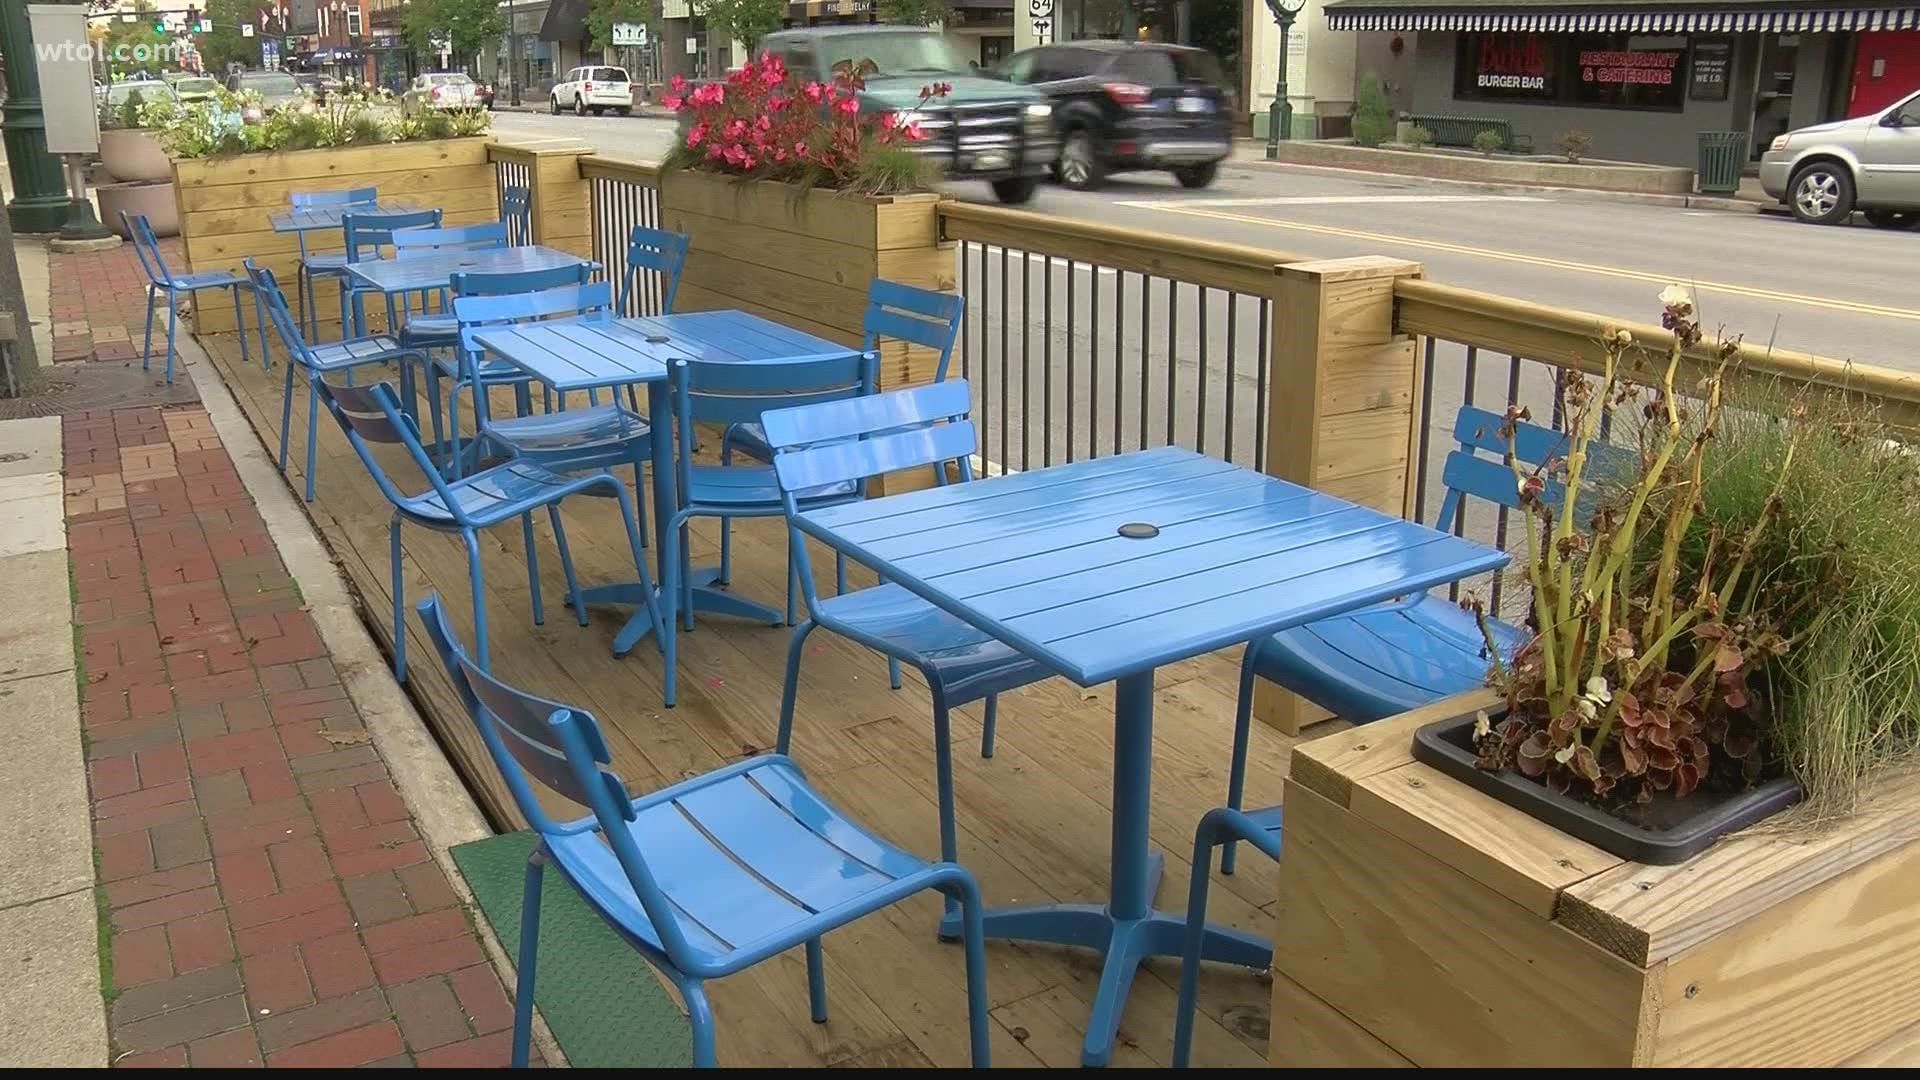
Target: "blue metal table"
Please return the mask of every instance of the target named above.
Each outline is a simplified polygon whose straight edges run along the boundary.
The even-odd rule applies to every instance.
[[[545,246],[532,246],[435,251],[398,258],[363,259],[346,265],[346,270],[356,287],[380,292],[388,296],[449,287],[451,274],[465,272],[491,273],[536,271],[586,263],[594,266],[593,260]]]
[[[412,199],[381,199],[374,203],[335,205],[285,210],[272,214],[270,219],[273,232],[301,232],[343,229],[346,214],[362,215],[403,212],[419,208],[419,204]]]
[[[1084,1064],[1105,1065],[1135,969],[1146,957],[1181,954],[1184,917],[1153,908],[1162,861],[1148,843],[1155,668],[1385,599],[1499,568],[1508,558],[1495,549],[1178,448],[1163,448],[803,512],[796,523],[803,531],[1084,686],[1117,680],[1110,892],[1102,904],[1041,904],[996,910],[986,917],[988,935],[1101,949],[1105,960],[1083,1046]],[[1203,956],[1256,968],[1270,963],[1270,943],[1240,931],[1209,925]]]
[[[678,508],[670,421],[673,411],[666,383],[668,362],[680,358],[742,363],[823,354],[844,354],[854,350],[742,311],[708,311],[602,322],[578,321],[519,324],[475,334],[475,342],[552,389],[564,403],[566,394],[643,383],[648,387],[648,415],[656,430],[651,456],[656,560],[665,551],[664,528]],[[782,613],[717,587],[718,567],[695,568],[691,576],[694,609],[778,623]],[[652,627],[638,582],[584,588],[585,602],[633,605],[634,613],[614,639],[615,656],[627,654]],[[665,566],[658,566],[661,581],[666,580]]]

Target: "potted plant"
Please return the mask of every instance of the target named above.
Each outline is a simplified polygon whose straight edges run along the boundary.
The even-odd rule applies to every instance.
[[[153,128],[154,122],[168,111],[168,102],[146,102],[141,91],[135,89],[117,106],[103,99],[100,108],[100,153],[102,164],[114,180],[122,182],[139,181],[162,181],[171,179],[170,161]]]
[[[1774,720],[1789,689],[1769,676],[1794,645],[1787,633],[1831,592],[1831,552],[1803,552],[1815,574],[1788,585],[1759,561],[1777,528],[1783,493],[1793,481],[1802,426],[1787,427],[1774,460],[1756,462],[1763,486],[1752,513],[1739,520],[1708,521],[1702,516],[1731,347],[1685,399],[1675,383],[1684,359],[1702,336],[1686,291],[1671,287],[1662,297],[1673,341],[1647,395],[1625,376],[1634,341],[1622,330],[1606,338],[1598,383],[1564,372],[1558,394],[1568,430],[1566,453],[1535,469],[1512,462],[1528,540],[1524,573],[1532,592],[1532,639],[1506,664],[1488,639],[1492,684],[1505,693],[1505,709],[1431,724],[1416,737],[1415,756],[1608,852],[1646,863],[1683,862],[1725,832],[1748,825],[1799,800],[1801,785],[1785,767]],[[1603,417],[1642,416],[1627,475],[1596,475]],[[1510,440],[1528,410],[1515,407],[1501,433]]]

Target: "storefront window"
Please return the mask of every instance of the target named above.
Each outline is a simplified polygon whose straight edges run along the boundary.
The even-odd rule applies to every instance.
[[[1687,82],[1688,45],[1686,37],[1608,34],[1465,33],[1460,35],[1455,82],[1455,98],[1572,105],[1582,107],[1679,111],[1683,106]]]

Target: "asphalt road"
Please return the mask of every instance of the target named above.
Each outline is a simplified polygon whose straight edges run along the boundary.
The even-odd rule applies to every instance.
[[[1670,281],[1693,286],[1706,322],[1754,341],[1904,369],[1920,369],[1920,295],[1914,288],[1920,257],[1920,231],[1886,232],[1862,224],[1835,228],[1804,226],[1784,217],[1615,201],[1567,191],[1526,192],[1325,170],[1236,162],[1206,191],[1190,192],[1155,173],[1120,176],[1097,194],[1045,187],[1029,206],[1036,211],[1255,245],[1312,257],[1385,254],[1421,261],[1432,280],[1648,323],[1658,319],[1657,293]],[[500,113],[495,122],[502,132],[578,138],[611,155],[657,160],[674,135],[670,121]],[[985,184],[957,182],[951,188],[961,198],[992,201]]]

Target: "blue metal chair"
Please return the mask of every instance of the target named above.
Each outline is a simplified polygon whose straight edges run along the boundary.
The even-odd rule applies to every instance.
[[[1186,1068],[1189,1063],[1201,952],[1204,942],[1212,848],[1244,839],[1272,859],[1279,860],[1282,838],[1282,807],[1277,805],[1243,813],[1229,808],[1217,808],[1204,815],[1196,833],[1190,882],[1184,952],[1176,1006],[1176,1028],[1171,1063],[1174,1068]]]
[[[868,305],[863,315],[862,351],[877,352],[886,338],[937,350],[938,354],[933,383],[945,380],[965,309],[964,300],[960,296],[898,283],[875,277],[870,284]],[[771,461],[771,452],[761,426],[749,423],[731,426],[722,435],[722,462],[727,462],[734,449],[760,461]]]
[[[669,620],[678,608],[686,630],[694,629],[694,588],[708,583],[696,582],[688,561],[686,527],[693,517],[766,517],[784,514],[784,499],[771,465],[705,465],[692,462],[695,423],[756,423],[767,409],[830,402],[873,393],[876,375],[874,355],[850,352],[770,361],[736,362],[678,359],[669,364],[677,440],[675,462],[679,509],[665,527],[666,542],[661,557]],[[794,622],[796,554],[790,550],[785,614],[728,593],[705,592],[700,603],[706,609],[780,625]],[[816,506],[863,497],[864,481],[825,485],[801,495],[803,505]],[[670,624],[660,631],[667,653],[666,704],[675,702],[675,629]],[[715,580],[725,581],[725,546],[722,565]]]
[[[977,435],[969,418],[969,385],[963,379],[883,394],[766,412],[763,423],[776,451],[774,466],[808,616],[792,633],[786,661],[776,753],[788,753],[804,641],[815,627],[825,628],[887,655],[896,689],[899,662],[919,668],[932,694],[937,787],[943,860],[955,858],[956,845],[950,757],[949,710],[983,698],[990,726],[998,693],[1049,677],[1047,668],[897,585],[885,584],[821,599],[815,591],[804,542],[791,517],[807,506],[809,492],[832,489],[899,469],[930,466],[941,481],[950,462],[956,465],[962,481],[970,480]]]
[[[1242,662],[1227,806],[1238,809],[1242,797],[1254,677],[1268,679],[1351,722],[1366,723],[1482,686],[1490,663],[1483,634],[1473,613],[1439,595],[1423,592],[1289,630],[1249,644]],[[1452,434],[1459,446],[1446,456],[1441,475],[1446,491],[1434,527],[1458,531],[1469,495],[1510,509],[1519,506],[1517,488],[1511,468],[1502,458],[1509,448],[1500,433],[1503,416],[1467,405],[1456,416]],[[1520,462],[1533,467],[1568,452],[1567,434],[1534,424],[1516,423],[1514,452]],[[1491,618],[1492,637],[1508,658],[1531,637],[1527,629]],[[1625,451],[1597,442],[1592,447],[1593,468],[1610,468]],[[1548,479],[1544,497],[1555,504],[1565,496],[1559,481]],[[1236,845],[1228,840],[1222,862],[1223,872],[1232,873]]]
[[[516,974],[511,1066],[527,1066],[540,930],[542,878],[549,862],[613,929],[676,984],[690,1014],[695,1067],[715,1066],[714,1018],[705,992],[705,981],[739,972],[800,944],[805,948],[811,1018],[823,1024],[827,1016],[821,936],[927,889],[942,891],[962,910],[971,1058],[975,1068],[990,1065],[982,897],[970,872],[951,861],[929,864],[873,834],[816,793],[793,760],[777,754],[753,757],[633,799],[614,772],[600,727],[588,712],[523,692],[495,679],[468,658],[454,638],[436,598],[421,601],[418,613],[519,808],[541,838],[526,862]],[[558,823],[541,806],[528,774],[559,796],[591,808],[590,816]]]
[[[443,212],[438,209],[413,211],[373,211],[366,213],[347,213],[342,217],[345,248],[342,266],[341,312],[344,337],[352,330],[357,333],[364,325],[363,300],[367,289],[353,286],[344,268],[347,264],[370,258],[385,258],[394,246],[392,238],[395,231],[418,228],[439,228]]]
[[[530,377],[516,366],[487,358],[473,337],[476,332],[506,323],[550,319],[611,319],[609,286],[604,282],[588,282],[585,264],[539,271],[455,274],[450,282],[456,295],[452,305],[457,335],[452,358],[435,357],[431,362],[429,394],[438,402],[438,381],[442,375],[452,380],[445,413],[451,475],[458,476],[465,466],[458,425],[458,399],[463,386],[471,393],[477,432],[495,427],[494,443],[511,443],[513,430],[511,422],[491,420],[490,390],[497,386],[513,387],[518,418],[531,416]],[[436,440],[440,437],[440,420],[435,419]]]
[[[507,227],[507,242],[509,246],[526,246],[533,243],[531,224],[531,191],[526,185],[507,185],[502,190],[500,202],[500,219]]]
[[[299,249],[299,260],[296,266],[296,291],[299,308],[299,322],[310,339],[316,337],[318,320],[313,295],[313,274],[342,278],[344,287],[345,252],[308,253],[305,230],[296,233]],[[295,210],[333,207],[377,205],[377,190],[371,186],[344,190],[293,192],[289,194],[289,204]]]
[[[394,230],[392,237],[395,258],[453,250],[482,250],[506,247],[506,223],[497,221],[471,225],[432,228],[424,227]],[[388,298],[389,331],[398,325],[398,333],[403,343],[416,348],[451,348],[458,344],[458,325],[449,309],[450,291],[441,288],[437,296],[439,311],[428,312],[424,300],[417,314],[406,304],[396,313],[393,296]]]
[[[392,388],[383,382],[364,387],[341,386],[317,379],[313,384],[394,511],[389,522],[394,625],[394,663],[396,679],[405,681],[404,579],[402,574],[401,527],[403,520],[436,531],[460,534],[465,544],[476,628],[476,651],[480,667],[488,664],[488,640],[478,530],[517,518],[521,519],[533,622],[543,623],[543,612],[531,511],[546,507],[574,607],[582,626],[586,619],[558,506],[566,497],[599,488],[619,500],[635,567],[656,624],[660,616],[625,488],[609,471],[565,477],[530,462],[511,461],[455,481],[443,480],[420,443],[415,423],[401,412]],[[399,444],[430,483],[429,490],[407,496],[394,484],[375,457],[369,443]]]
[[[306,370],[309,388],[306,432],[305,501],[314,499],[316,463],[318,384],[327,373],[395,362],[403,367],[402,385],[411,384],[404,365],[425,358],[416,351],[407,349],[390,336],[377,335],[312,346],[305,341],[272,272],[248,258],[244,261],[251,284],[289,355],[285,373],[278,464],[283,476],[286,469],[295,367]]]
[[[171,385],[176,351],[175,336],[179,301],[209,289],[229,289],[232,294],[237,332],[243,361],[248,359],[247,338],[241,312],[240,295],[243,290],[251,292],[251,285],[246,277],[227,271],[209,271],[193,273],[175,273],[168,267],[147,217],[122,211],[121,219],[134,241],[135,254],[148,281],[146,288],[146,317],[141,366],[143,371],[149,369],[155,302],[164,293],[167,309],[166,352],[164,362],[165,381]],[[257,296],[255,302],[263,365],[270,366],[270,357]]]
[[[684,234],[636,225],[631,230],[621,285],[616,297],[616,310],[629,314],[636,287],[644,283],[637,280],[642,271],[653,275],[652,287],[646,291],[659,297],[658,314],[671,313],[690,241]]]

